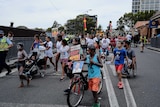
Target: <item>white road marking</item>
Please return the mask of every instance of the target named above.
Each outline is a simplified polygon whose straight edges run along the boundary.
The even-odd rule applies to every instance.
[[[122,79],[124,86],[123,90],[124,92],[125,97],[127,105],[127,107],[137,107],[133,94],[129,84],[128,79]],[[110,67],[114,76],[117,76],[117,74],[115,70],[115,66],[114,65],[110,65]]]
[[[103,64],[103,72],[106,78],[105,77],[106,80],[105,81],[108,94],[109,101],[110,105],[110,107],[119,107],[118,101],[116,96],[115,93],[111,80],[109,74],[108,70],[105,64]]]
[[[133,94],[128,81],[127,79],[122,79],[124,86],[124,92],[127,105],[127,107],[137,107]]]
[[[117,75],[115,68],[115,65],[110,65],[110,67],[112,71],[114,76],[118,76]]]
[[[27,104],[13,103],[0,103],[0,107],[69,107],[66,105],[59,105],[45,104]],[[80,107],[88,107],[86,106],[77,106]]]
[[[0,78],[6,76],[6,73],[9,71],[2,71],[0,74]],[[14,73],[14,72],[18,71],[17,68],[12,69],[12,72],[10,74]]]

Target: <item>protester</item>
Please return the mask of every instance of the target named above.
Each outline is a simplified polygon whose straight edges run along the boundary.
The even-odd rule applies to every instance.
[[[142,35],[140,38],[140,42],[141,42],[140,46],[141,48],[141,52],[145,51],[144,50],[144,46],[146,42],[146,36]]]
[[[45,38],[46,41],[43,43],[42,44],[46,47],[45,54],[45,60],[46,64],[45,65],[45,70],[47,66],[47,60],[49,59],[52,65],[55,67],[55,65],[52,60],[53,56],[53,49],[52,51],[53,44],[51,40],[51,37],[47,36]]]
[[[39,36],[40,35],[36,34],[34,36],[34,41],[32,45],[31,46],[31,50],[34,50],[35,48],[39,48],[40,44],[40,43],[44,42],[39,38]]]
[[[60,57],[62,68],[62,74],[60,80],[60,81],[64,79],[65,75],[64,67],[65,67],[68,61],[69,53],[69,49],[70,49],[68,45],[66,40],[63,39],[62,41],[62,45],[60,49]]]
[[[67,75],[70,79],[69,87],[65,90],[63,91],[65,92],[69,93],[68,92],[70,88],[70,86],[73,80],[74,74],[69,72],[69,73],[66,72]],[[80,38],[76,37],[77,38],[74,38],[72,42],[73,46],[79,45],[80,43]],[[81,47],[78,53],[79,55],[80,53],[80,59],[84,58],[83,49]],[[70,62],[69,61],[67,66],[69,67],[70,65],[69,66]],[[70,53],[71,53],[71,52],[70,51]],[[70,56],[71,58],[71,55]],[[71,61],[71,63],[72,63],[72,62]],[[67,71],[67,70],[66,69],[66,71]]]
[[[129,74],[128,70],[127,72],[128,69],[126,68],[130,67],[134,69],[134,65],[136,62],[136,57],[135,52],[131,47],[131,41],[125,41],[125,46],[127,53],[128,58],[128,62],[129,66],[128,67],[126,60],[125,62],[124,66],[125,64],[124,68],[124,72],[122,72],[122,73],[130,75]]]
[[[93,36],[91,35],[89,35],[89,38],[87,40],[87,46],[94,45],[94,43]]]
[[[116,42],[115,37],[112,37],[110,41],[110,43],[112,51],[113,53],[113,51],[116,46]]]
[[[103,67],[100,57],[96,54],[96,47],[95,49],[94,45],[90,45],[89,47],[88,45],[89,51],[89,55],[87,55],[86,60],[86,61],[88,64],[88,76],[89,80],[88,82],[89,88],[92,92],[94,99],[94,103],[93,107],[100,107],[100,102],[98,102],[98,95],[97,93],[99,89],[100,79],[101,73],[100,68]]]
[[[3,68],[6,68],[8,72],[7,71],[6,75],[9,75],[10,71],[11,73],[11,68],[7,65],[5,61],[6,59],[7,54],[9,50],[13,45],[13,44],[10,40],[10,39],[4,36],[4,34],[3,30],[0,30],[0,74],[2,72]]]
[[[126,37],[126,39],[127,41],[131,41],[132,37],[132,36],[128,33]]]
[[[123,47],[123,42],[121,41],[119,41],[117,45],[117,48],[114,49],[113,54],[114,54],[112,59],[111,62],[115,61],[114,62],[115,66],[117,74],[118,74],[118,78],[119,80],[118,84],[118,88],[121,89],[123,88],[122,77],[122,69],[124,64],[124,60],[126,57],[127,64],[128,66],[128,59],[126,51]]]
[[[13,36],[14,36],[13,32],[9,31],[8,34],[8,36],[6,36],[10,39],[9,40],[13,41]]]
[[[17,55],[18,61],[17,65],[19,74],[19,78],[21,82],[20,86],[19,87],[19,88],[24,87],[23,79],[24,81],[24,79],[27,80],[27,84],[28,86],[30,81],[28,77],[28,76],[23,73],[25,64],[25,60],[27,59],[27,54],[23,47],[24,47],[23,43],[18,43],[17,46],[18,51]]]
[[[62,45],[62,35],[58,35],[57,38],[56,47],[57,51],[56,56],[55,68],[56,66],[55,70],[56,68],[56,73],[53,74],[55,75],[59,75],[58,70],[58,62],[60,58],[60,49]]]
[[[80,42],[81,46],[83,50],[84,55],[85,54],[87,49],[87,45],[86,40],[84,37],[84,35],[81,35]]]

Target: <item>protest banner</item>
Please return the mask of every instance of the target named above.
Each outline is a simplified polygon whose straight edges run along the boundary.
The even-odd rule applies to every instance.
[[[70,60],[80,60],[80,53],[79,53],[81,48],[80,45],[74,45],[76,46],[71,46],[70,53]]]

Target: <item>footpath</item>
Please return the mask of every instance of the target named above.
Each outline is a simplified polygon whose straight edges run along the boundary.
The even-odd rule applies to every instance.
[[[146,47],[146,48],[151,50],[160,52],[160,48],[156,48],[149,45],[147,46]]]

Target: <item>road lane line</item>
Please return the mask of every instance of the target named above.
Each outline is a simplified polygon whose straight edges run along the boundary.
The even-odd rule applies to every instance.
[[[0,78],[6,76],[6,73],[9,71],[2,71],[0,74]],[[17,68],[15,68],[10,71],[13,71],[9,74],[11,74],[17,71]]]
[[[0,107],[68,107],[68,105],[60,105],[46,104],[28,104],[14,103],[0,103]],[[88,107],[86,106],[77,106],[80,107]]]
[[[124,86],[124,90],[123,88],[124,92],[127,105],[127,107],[137,107],[133,94],[128,81],[127,79],[122,79]]]
[[[114,76],[118,76],[117,75],[115,68],[115,65],[110,65],[110,67],[112,71]]]
[[[119,107],[118,101],[116,96],[115,93],[111,80],[109,74],[108,70],[105,64],[103,64],[103,72],[106,78],[105,79],[106,86],[108,94],[109,101],[110,105],[110,107]]]

